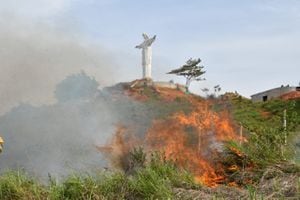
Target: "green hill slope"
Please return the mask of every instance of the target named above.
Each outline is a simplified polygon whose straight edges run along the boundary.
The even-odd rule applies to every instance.
[[[255,199],[266,197],[271,199],[286,198],[297,199],[299,195],[299,165],[294,163],[299,161],[299,142],[300,100],[288,101],[275,100],[262,103],[254,103],[236,94],[228,93],[218,98],[208,99],[174,89],[142,85],[131,87],[131,83],[123,83],[103,90],[109,94],[109,105],[115,108],[125,103],[134,105],[138,103],[144,109],[140,109],[135,106],[130,107],[130,114],[134,119],[125,119],[107,145],[98,148],[115,166],[92,175],[86,174],[75,174],[58,181],[49,175],[49,181],[45,184],[27,176],[20,172],[9,172],[0,176],[0,199],[127,199]],[[286,110],[287,128],[283,129],[283,111]],[[285,134],[288,138],[285,144]],[[242,129],[242,137],[239,136]]]

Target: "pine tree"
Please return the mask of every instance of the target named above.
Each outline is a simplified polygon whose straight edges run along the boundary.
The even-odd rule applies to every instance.
[[[197,65],[201,62],[201,58],[195,59],[190,58],[184,65],[177,69],[175,69],[167,73],[168,74],[175,74],[179,76],[184,76],[186,79],[186,83],[185,85],[187,93],[189,90],[190,83],[193,81],[198,81],[204,80],[206,79],[200,77],[206,72],[204,71],[203,70],[204,66]]]

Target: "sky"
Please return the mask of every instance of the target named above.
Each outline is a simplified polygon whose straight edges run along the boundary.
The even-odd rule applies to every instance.
[[[176,0],[67,0],[0,0],[0,57],[2,61],[0,68],[0,91],[1,99],[0,113],[21,102],[28,102],[37,105],[55,102],[53,95],[56,84],[72,73],[78,73],[83,69],[89,76],[94,76],[101,86],[111,85],[118,82],[129,81],[140,78],[142,74],[141,61],[141,52],[133,47],[142,42],[142,33],[147,33],[151,36],[157,34],[157,38],[153,45],[153,79],[159,81],[167,81],[171,80],[184,84],[184,79],[173,75],[166,75],[167,72],[182,65],[190,58],[201,58],[205,71],[206,81],[192,83],[191,89],[194,93],[201,94],[201,89],[206,88],[212,89],[216,85],[220,85],[223,91],[236,91],[247,97],[258,92],[283,85],[298,85],[300,80],[300,0],[212,0],[208,1]]]

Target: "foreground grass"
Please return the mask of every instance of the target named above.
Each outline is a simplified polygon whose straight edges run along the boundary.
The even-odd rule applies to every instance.
[[[122,172],[108,172],[99,174],[94,176],[84,175],[71,175],[61,182],[58,182],[49,176],[48,184],[41,184],[36,180],[28,176],[23,172],[9,172],[5,173],[0,176],[0,200],[18,200],[37,199],[41,200],[46,199],[54,200],[65,199],[71,200],[90,199],[173,199],[172,187],[176,187],[195,188],[200,187],[193,183],[192,176],[186,172],[178,169],[171,162],[163,160],[159,154],[153,154],[149,162],[146,166],[132,170],[131,174],[126,174]]]

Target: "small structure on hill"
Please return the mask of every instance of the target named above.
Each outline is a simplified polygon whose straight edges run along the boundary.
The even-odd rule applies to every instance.
[[[174,83],[173,81],[166,82],[160,81],[154,81],[150,79],[142,79],[133,81],[129,84],[130,86],[130,88],[141,87],[157,87],[164,88],[175,89],[179,90],[183,92],[186,92],[186,89],[184,85]]]
[[[152,50],[151,46],[154,41],[155,41],[156,35],[155,35],[151,38],[149,38],[147,34],[143,33],[142,35],[143,35],[144,40],[141,44],[136,46],[136,48],[141,49],[142,49],[142,59],[143,75],[143,79],[151,79],[151,74],[152,56]]]
[[[288,94],[292,92],[293,93],[300,93],[300,86],[294,87],[296,86],[288,86],[290,85],[284,86],[283,85],[280,87],[268,90],[258,93],[251,95],[251,100],[254,102],[262,102],[267,101],[272,99],[281,98],[282,96],[286,96]]]

